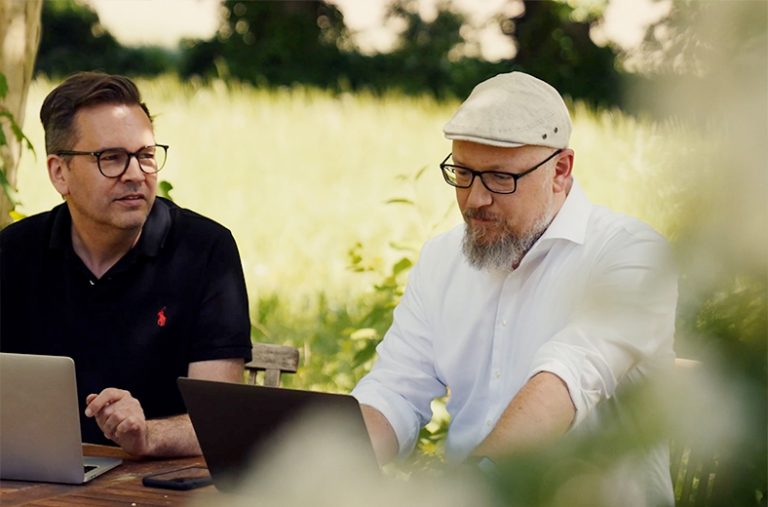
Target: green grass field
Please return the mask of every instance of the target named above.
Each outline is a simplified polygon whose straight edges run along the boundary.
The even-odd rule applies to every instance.
[[[291,383],[305,387],[348,391],[371,364],[373,347],[386,329],[406,273],[387,279],[394,263],[404,256],[415,261],[421,242],[461,221],[454,200],[454,190],[443,182],[437,165],[450,150],[450,142],[442,137],[442,127],[459,104],[426,98],[338,94],[303,88],[264,90],[219,82],[204,86],[167,77],[138,83],[155,118],[157,141],[170,145],[169,160],[159,179],[172,182],[175,202],[209,216],[231,229],[238,242],[249,292],[255,340],[291,344],[302,348],[302,369]],[[685,173],[674,169],[682,146],[693,147],[680,141],[682,128],[636,120],[618,111],[593,111],[578,103],[572,107],[574,126],[575,174],[593,201],[644,219],[670,238],[676,236],[686,189]],[[17,175],[22,213],[31,214],[51,208],[61,201],[47,179],[42,131],[37,115],[43,99],[55,83],[38,79],[30,88],[25,129],[37,150],[37,160],[25,152]],[[354,246],[358,261],[353,271],[349,252]]]
[[[392,241],[417,246],[430,236],[461,221],[454,203],[454,191],[443,182],[436,164],[450,151],[450,143],[442,137],[442,125],[448,120],[458,103],[398,96],[340,95],[302,88],[269,91],[218,82],[208,87],[180,82],[172,77],[139,82],[155,120],[157,141],[170,144],[169,160],[159,179],[173,183],[172,197],[180,204],[212,217],[232,230],[239,245],[252,302],[276,293],[286,301],[299,302],[323,292],[329,300],[338,302],[365,293],[372,278],[348,270],[348,250],[358,241],[369,264],[385,267],[400,255],[388,246]],[[665,234],[674,234],[675,224],[668,204],[670,187],[665,178],[669,129],[637,121],[616,111],[593,112],[578,104],[574,108],[573,146],[576,152],[576,174],[593,200],[645,219]],[[43,137],[38,115],[43,98],[55,83],[37,80],[30,89],[25,128],[38,152],[36,160],[25,152],[18,175],[22,214],[31,214],[48,209],[61,201],[46,178]],[[410,199],[415,205],[386,203],[393,198]],[[415,173],[425,168],[424,174],[415,181]]]

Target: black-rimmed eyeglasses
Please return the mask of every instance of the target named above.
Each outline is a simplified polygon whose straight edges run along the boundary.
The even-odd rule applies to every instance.
[[[515,192],[517,187],[517,181],[524,176],[531,173],[563,151],[559,148],[543,161],[528,169],[520,173],[515,174],[506,172],[494,171],[477,171],[463,166],[446,163],[452,155],[452,153],[447,156],[440,164],[440,168],[446,182],[450,185],[459,188],[465,189],[471,187],[476,176],[478,176],[486,189],[493,193],[502,194],[511,194]]]
[[[123,148],[110,148],[99,151],[84,151],[62,150],[54,153],[59,156],[66,156],[87,155],[95,157],[98,169],[102,175],[108,178],[120,178],[127,170],[132,157],[135,157],[142,172],[149,174],[154,174],[161,170],[165,164],[167,156],[168,145],[156,144],[145,146],[134,152],[130,152]]]

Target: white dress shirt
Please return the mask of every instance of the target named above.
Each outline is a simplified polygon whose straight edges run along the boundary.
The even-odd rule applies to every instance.
[[[461,250],[463,224],[427,242],[410,274],[406,291],[394,314],[393,324],[377,348],[378,358],[371,372],[361,380],[352,393],[360,403],[376,407],[390,422],[396,434],[401,456],[413,450],[420,428],[431,419],[430,401],[451,391],[447,406],[451,421],[446,443],[448,460],[462,460],[486,437],[514,396],[536,372],[547,371],[558,375],[567,385],[576,410],[575,424],[599,425],[599,416],[594,410],[599,401],[611,398],[619,385],[652,376],[654,369],[673,365],[673,341],[677,286],[676,277],[669,267],[669,250],[664,239],[643,222],[591,204],[575,181],[558,215],[514,271],[477,270],[468,264]],[[670,489],[667,455],[661,452],[653,460],[660,489]]]

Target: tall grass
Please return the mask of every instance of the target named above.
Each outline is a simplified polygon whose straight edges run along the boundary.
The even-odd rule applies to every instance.
[[[240,249],[252,302],[277,294],[283,300],[296,305],[322,292],[329,301],[340,304],[366,292],[373,276],[348,271],[348,250],[358,241],[369,263],[385,267],[399,255],[388,246],[392,241],[414,245],[460,221],[452,189],[443,183],[436,164],[450,151],[450,145],[440,131],[458,103],[400,96],[340,95],[299,87],[271,91],[215,81],[210,87],[165,77],[138,83],[154,116],[157,141],[170,144],[169,162],[160,176],[174,185],[172,195],[178,203],[217,220],[232,230]],[[668,174],[676,169],[667,165],[670,128],[641,122],[616,111],[593,111],[578,103],[574,108],[575,173],[595,202],[641,217],[666,234],[674,234],[675,199],[671,198]],[[49,209],[60,201],[47,180],[42,130],[37,117],[43,99],[56,83],[37,79],[30,89],[25,129],[38,151],[37,160],[25,152],[18,175],[22,213],[30,214]],[[393,198],[406,198],[415,205],[386,203]],[[427,170],[419,179],[413,177],[421,168]]]
[[[172,195],[176,202],[217,220],[232,230],[240,249],[251,305],[255,340],[291,344],[302,349],[302,368],[289,384],[347,392],[370,366],[374,346],[386,329],[405,273],[393,274],[390,269],[403,255],[413,262],[425,239],[460,222],[453,190],[443,182],[436,164],[451,150],[440,129],[459,104],[397,95],[334,94],[301,87],[267,90],[217,81],[208,86],[165,77],[138,83],[155,118],[156,140],[170,145],[169,160],[160,177],[173,183]],[[573,104],[575,174],[593,201],[644,219],[668,236],[675,237],[686,193],[686,171],[672,165],[680,150],[695,150],[697,145],[684,139],[684,130],[672,124],[658,124],[633,118],[615,110],[598,112],[579,103]],[[19,171],[20,211],[27,214],[46,210],[61,201],[46,178],[42,130],[36,117],[43,98],[56,83],[37,79],[30,89],[25,129],[39,151],[38,161],[25,153]]]

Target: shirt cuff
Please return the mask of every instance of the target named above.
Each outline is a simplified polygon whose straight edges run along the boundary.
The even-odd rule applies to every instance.
[[[612,373],[608,370],[601,373],[594,365],[594,358],[588,358],[589,351],[580,351],[577,347],[550,342],[544,345],[539,351],[534,359],[529,379],[540,372],[549,372],[561,378],[567,387],[576,411],[572,427],[582,422],[594,408],[601,399],[609,397],[613,389],[607,386],[603,376],[607,374],[612,380]],[[562,359],[566,356],[570,359]]]
[[[350,393],[362,405],[368,405],[381,412],[393,428],[398,444],[398,457],[402,459],[408,456],[414,450],[420,429],[418,418],[408,407],[408,403],[395,393],[385,392],[373,386],[361,383]]]

